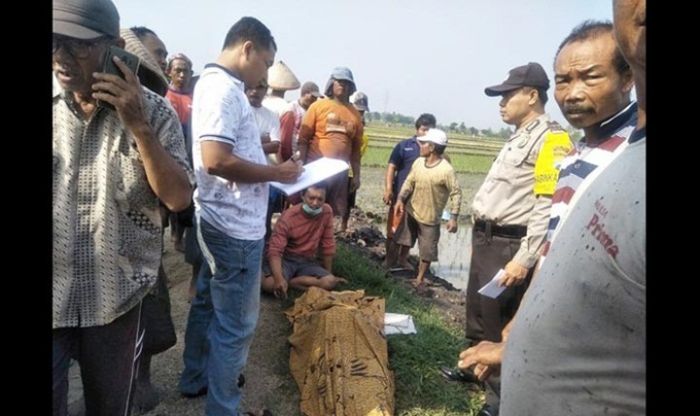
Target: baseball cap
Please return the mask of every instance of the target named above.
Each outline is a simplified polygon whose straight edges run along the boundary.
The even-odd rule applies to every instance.
[[[439,129],[435,128],[430,128],[424,135],[418,138],[419,141],[424,142],[430,142],[434,143],[438,145],[442,145],[447,146],[448,140],[445,132]]]
[[[119,38],[119,14],[113,2],[109,0],[53,0],[53,33],[79,39],[92,39],[107,35],[115,38]]]
[[[357,91],[350,97],[350,101],[355,107],[359,111],[369,111],[368,104],[368,97],[362,92]]]
[[[526,86],[546,90],[549,88],[549,80],[544,70],[541,65],[535,62],[531,62],[526,65],[519,66],[510,70],[507,79],[501,84],[485,88],[485,94],[488,96],[498,96],[512,90]]]
[[[307,81],[302,85],[300,93],[301,96],[305,95],[309,93],[318,98],[322,96],[322,94],[320,93],[318,85],[313,82],[309,81]]]

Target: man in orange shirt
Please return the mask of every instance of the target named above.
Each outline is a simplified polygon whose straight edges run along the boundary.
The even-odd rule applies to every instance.
[[[298,145],[301,160],[306,163],[325,157],[338,159],[349,162],[354,173],[353,182],[349,184],[347,170],[327,179],[328,189],[326,200],[333,209],[334,214],[342,218],[348,209],[348,194],[350,190],[357,190],[360,185],[360,152],[363,129],[360,114],[349,101],[349,98],[356,90],[352,72],[347,67],[336,67],[332,72],[325,89],[325,94],[329,99],[318,100],[310,106],[305,115],[300,129]]]

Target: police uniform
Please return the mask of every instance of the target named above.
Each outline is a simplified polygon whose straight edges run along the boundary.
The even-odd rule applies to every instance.
[[[530,122],[510,137],[492,165],[472,204],[474,226],[472,232],[472,255],[466,305],[466,336],[475,343],[481,340],[500,341],[502,329],[512,318],[529,283],[533,268],[539,256],[540,247],[545,239],[551,205],[551,199],[557,180],[556,162],[565,156],[573,146],[567,133],[555,122],[550,121],[549,115],[543,114]],[[479,294],[478,290],[491,280],[495,274],[511,260],[531,269],[522,285],[509,287],[495,300]]]

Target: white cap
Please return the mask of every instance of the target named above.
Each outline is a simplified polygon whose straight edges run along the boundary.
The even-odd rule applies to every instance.
[[[445,132],[439,129],[435,128],[431,128],[422,136],[418,137],[418,140],[422,142],[430,142],[434,143],[438,145],[442,145],[447,146],[448,140]]]
[[[355,107],[358,111],[369,111],[368,104],[368,97],[363,92],[357,91],[349,97],[350,101]]]

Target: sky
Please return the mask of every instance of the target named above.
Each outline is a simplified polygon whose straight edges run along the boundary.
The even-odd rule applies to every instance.
[[[576,25],[587,19],[612,20],[612,0],[606,0],[341,0],[114,0],[121,17],[121,27],[146,26],[158,34],[170,53],[182,52],[192,59],[195,73],[199,73],[205,64],[215,61],[221,50],[226,33],[237,20],[244,16],[255,16],[270,29],[279,47],[274,61],[283,60],[301,82],[314,81],[323,89],[333,67],[346,66],[352,70],[358,90],[368,94],[370,111],[395,112],[415,117],[425,112],[434,114],[441,125],[464,122],[468,126],[498,130],[507,126],[499,119],[498,97],[486,97],[483,88],[504,82],[510,69],[531,62],[538,62],[544,67],[553,86],[553,61],[558,45]],[[554,102],[551,86],[546,111],[564,126],[568,125]],[[299,97],[299,90],[286,92],[285,98],[290,101]]]

